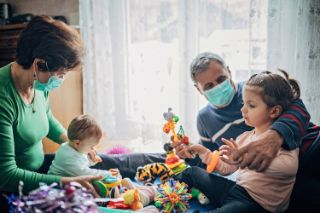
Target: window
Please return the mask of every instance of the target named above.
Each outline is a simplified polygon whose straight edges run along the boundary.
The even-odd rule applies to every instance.
[[[267,19],[267,1],[256,1],[236,0],[232,1],[204,0],[194,1],[168,0],[149,1],[145,0],[99,1],[80,1],[81,23],[82,33],[88,52],[84,74],[85,111],[94,115],[99,119],[111,140],[121,141],[137,151],[157,152],[162,151],[162,147],[168,138],[162,132],[162,126],[165,122],[162,115],[170,106],[181,117],[177,127],[181,124],[193,142],[197,140],[196,119],[197,111],[207,103],[194,87],[190,78],[189,69],[190,62],[199,52],[208,51],[217,53],[224,57],[230,67],[234,78],[238,81],[247,79],[252,73],[265,69],[266,65]]]

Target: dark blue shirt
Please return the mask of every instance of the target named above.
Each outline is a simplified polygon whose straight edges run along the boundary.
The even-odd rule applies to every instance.
[[[200,111],[197,118],[197,127],[200,137],[200,143],[211,150],[216,150],[223,143],[220,138],[227,138],[225,139],[235,138],[239,135],[246,131],[253,129],[246,125],[242,116],[241,109],[243,105],[242,96],[242,92],[243,82],[237,84],[237,91],[231,103],[227,107],[221,108],[216,108],[210,103],[202,109]]]

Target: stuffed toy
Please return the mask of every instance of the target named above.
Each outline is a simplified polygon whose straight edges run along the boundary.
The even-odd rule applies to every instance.
[[[157,177],[159,177],[161,182],[162,182],[170,178],[173,174],[172,170],[164,163],[150,163],[152,164],[148,164],[143,167],[139,167],[137,168],[136,179],[139,181],[146,183],[153,183]]]

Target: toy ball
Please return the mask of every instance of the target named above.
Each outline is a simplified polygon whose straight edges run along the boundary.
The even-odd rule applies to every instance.
[[[155,206],[162,210],[162,211],[166,213],[177,212],[185,212],[189,209],[189,205],[188,201],[192,198],[192,194],[188,193],[187,184],[171,179],[163,184],[162,183],[158,189],[158,193],[155,198]]]

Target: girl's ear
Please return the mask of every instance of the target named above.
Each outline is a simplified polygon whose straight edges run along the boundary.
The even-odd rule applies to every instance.
[[[283,110],[283,108],[279,105],[277,105],[273,107],[270,109],[270,117],[273,119],[275,119],[279,117]]]

